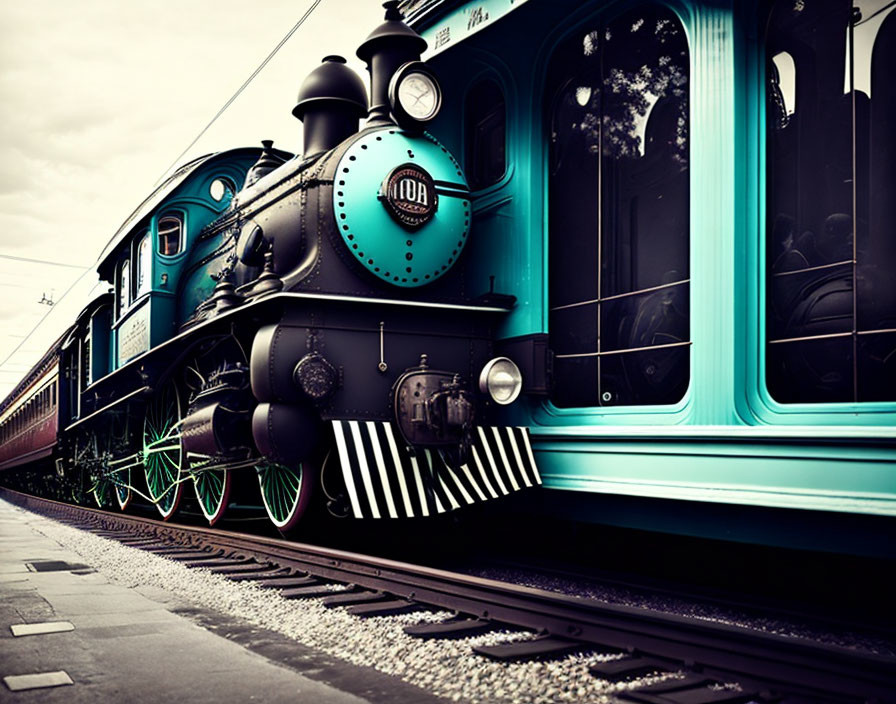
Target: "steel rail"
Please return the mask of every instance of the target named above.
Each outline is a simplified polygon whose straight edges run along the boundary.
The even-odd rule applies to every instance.
[[[107,531],[118,531],[227,555],[233,559],[270,565],[272,569],[288,568],[300,572],[495,623],[527,629],[584,650],[622,653],[657,670],[698,672],[700,676],[720,683],[738,682],[745,698],[718,701],[821,702],[896,702],[896,658],[732,625],[633,607],[621,606],[402,562],[272,538],[170,523],[40,499],[2,489],[2,497],[31,510]],[[617,693],[620,697],[642,702],[678,702],[647,690]]]

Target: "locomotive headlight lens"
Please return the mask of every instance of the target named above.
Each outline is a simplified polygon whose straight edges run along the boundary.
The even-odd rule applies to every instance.
[[[508,405],[517,399],[522,389],[522,375],[516,364],[507,357],[498,357],[490,361],[484,366],[479,379],[479,385],[481,393],[488,393],[494,402],[501,405]]]

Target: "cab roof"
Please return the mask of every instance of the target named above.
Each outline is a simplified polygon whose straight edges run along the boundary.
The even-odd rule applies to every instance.
[[[102,278],[102,272],[106,270],[110,259],[120,247],[144,221],[150,215],[181,187],[184,183],[202,167],[223,159],[241,155],[260,155],[262,149],[258,147],[243,147],[209,154],[197,158],[181,166],[155,189],[125,220],[104,248],[97,261],[96,267]]]

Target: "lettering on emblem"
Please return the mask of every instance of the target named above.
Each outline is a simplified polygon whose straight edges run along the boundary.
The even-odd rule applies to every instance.
[[[416,229],[430,221],[438,207],[438,199],[432,177],[424,170],[416,165],[407,163],[392,170],[383,181],[380,197],[390,215],[400,224],[409,229]]]

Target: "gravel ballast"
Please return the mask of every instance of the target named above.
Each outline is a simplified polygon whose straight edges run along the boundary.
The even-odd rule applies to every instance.
[[[404,634],[403,625],[450,618],[449,612],[420,613],[362,619],[350,615],[341,608],[327,609],[315,600],[286,600],[275,590],[261,588],[250,582],[233,582],[204,570],[187,568],[178,563],[38,516],[31,523],[36,530],[77,554],[112,582],[142,590],[160,589],[186,604],[217,612],[281,634],[303,644],[358,665],[373,667],[449,700],[469,702],[505,702],[541,704],[556,702],[616,702],[615,694],[645,683],[651,678],[616,684],[595,678],[587,670],[592,663],[613,659],[619,656],[592,652],[576,653],[558,660],[515,663],[494,662],[472,653],[472,646],[534,637],[526,633],[501,631],[455,640],[421,640]]]
[[[475,576],[608,603],[680,615],[711,622],[736,626],[792,638],[797,638],[892,657],[896,654],[896,642],[855,632],[847,627],[818,626],[793,618],[786,618],[779,614],[770,615],[729,607],[669,594],[651,593],[631,587],[624,587],[598,583],[591,581],[538,574],[522,569],[489,568],[469,571]]]

